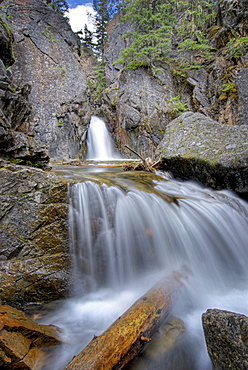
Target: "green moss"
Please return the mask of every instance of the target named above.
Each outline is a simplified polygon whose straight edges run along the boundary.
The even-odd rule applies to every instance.
[[[64,127],[64,122],[63,118],[59,118],[58,123],[58,127],[59,127],[63,129]]]
[[[9,41],[7,49],[7,53],[9,53],[9,57],[5,55],[2,56],[4,63],[7,68],[12,65],[15,61],[15,57],[14,55],[12,41],[13,43],[13,37],[11,29],[7,23],[3,21],[1,17],[0,18],[0,24],[4,29],[8,37]]]
[[[50,29],[46,28],[45,31],[41,31],[41,35],[42,34],[51,41],[56,43],[59,44],[59,42],[54,36]]]
[[[62,66],[61,62],[57,67],[53,67],[49,69],[54,70],[60,72],[63,77],[65,76],[66,72],[66,68]]]

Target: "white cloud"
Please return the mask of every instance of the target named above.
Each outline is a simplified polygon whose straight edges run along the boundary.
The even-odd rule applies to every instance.
[[[69,8],[69,9],[66,15],[68,16],[71,27],[74,32],[81,31],[79,30],[84,30],[84,25],[87,24],[88,29],[92,31],[93,31],[94,27],[91,21],[90,21],[87,13],[94,14],[94,10],[93,9],[92,4],[87,4],[85,5],[79,5],[75,8]]]

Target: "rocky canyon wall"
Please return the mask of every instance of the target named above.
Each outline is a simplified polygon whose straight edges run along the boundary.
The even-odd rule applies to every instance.
[[[73,158],[79,154],[82,148],[86,130],[90,117],[90,109],[86,76],[83,70],[80,57],[80,45],[78,37],[73,33],[66,19],[43,2],[39,0],[5,0],[1,2],[0,16],[6,29],[10,30],[12,39],[12,47],[13,59],[8,73],[12,74],[13,84],[19,89],[23,86],[28,86],[29,92],[28,96],[29,106],[29,111],[24,122],[18,127],[18,131],[24,132],[31,136],[33,136],[47,146],[51,158],[62,159]]]
[[[106,73],[109,80],[110,86],[106,91],[104,105],[111,106],[115,113],[115,135],[120,148],[124,141],[145,156],[154,156],[157,145],[162,138],[168,124],[175,117],[187,110],[201,113],[217,121],[221,124],[238,126],[243,125],[248,125],[247,106],[248,106],[246,85],[248,85],[247,72],[248,53],[244,48],[241,58],[239,52],[233,50],[229,43],[242,35],[248,35],[247,13],[245,3],[237,0],[233,2],[222,0],[218,2],[216,25],[209,30],[209,36],[214,53],[207,65],[202,62],[198,54],[199,64],[199,69],[189,69],[186,73],[177,69],[171,62],[169,66],[161,62],[155,62],[153,70],[145,68],[127,69],[123,64],[113,64],[119,59],[121,50],[131,44],[130,36],[124,36],[132,29],[132,25],[121,21],[118,15],[111,22],[108,29],[109,37],[105,53],[106,63]],[[172,52],[175,58],[177,52],[175,48]]]

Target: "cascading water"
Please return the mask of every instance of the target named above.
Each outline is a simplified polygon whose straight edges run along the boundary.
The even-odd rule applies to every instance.
[[[156,359],[144,366],[133,365],[133,369],[152,370],[156,369],[175,370],[210,370],[211,366],[206,349],[201,324],[201,314],[209,308],[218,308],[248,314],[248,273],[247,269],[248,253],[247,243],[248,237],[247,219],[248,213],[248,204],[227,191],[215,192],[190,182],[185,183],[169,180],[149,174],[129,172],[125,173],[103,173],[91,173],[92,179],[73,185],[71,189],[71,206],[70,217],[72,241],[72,253],[75,263],[75,298],[67,301],[52,317],[46,319],[42,323],[52,323],[62,328],[66,340],[70,342],[56,357],[57,361],[53,363],[52,370],[59,370],[92,339],[93,335],[98,335],[104,330],[160,277],[174,270],[184,270],[187,275],[180,297],[172,313],[183,319],[186,330],[180,349],[171,354],[170,360]]]
[[[91,119],[87,135],[87,147],[86,160],[96,160],[101,161],[117,159],[121,158],[121,156],[118,152],[116,148],[114,147],[112,139],[107,129],[103,120],[96,116],[92,116]]]

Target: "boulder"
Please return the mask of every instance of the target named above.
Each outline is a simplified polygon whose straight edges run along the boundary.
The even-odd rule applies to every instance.
[[[208,351],[213,364],[213,369],[218,370],[225,370],[229,369],[234,370],[244,370],[248,368],[248,317],[243,315],[227,311],[224,311],[216,309],[209,309],[202,316],[203,327]]]
[[[3,302],[16,306],[21,306],[25,303],[32,302],[44,302],[59,299],[68,295],[69,289],[71,259],[69,254],[68,227],[68,199],[67,184],[51,174],[35,168],[17,165],[2,161],[0,165],[0,186],[1,190],[0,201],[0,298]]]
[[[248,195],[248,127],[244,125],[242,126],[224,126],[204,115],[199,113],[185,112],[181,116],[170,122],[166,129],[166,132],[163,139],[157,148],[156,155],[161,158],[165,169],[172,172],[175,177],[184,180],[194,180],[215,189],[228,189],[232,190],[246,199]]]

